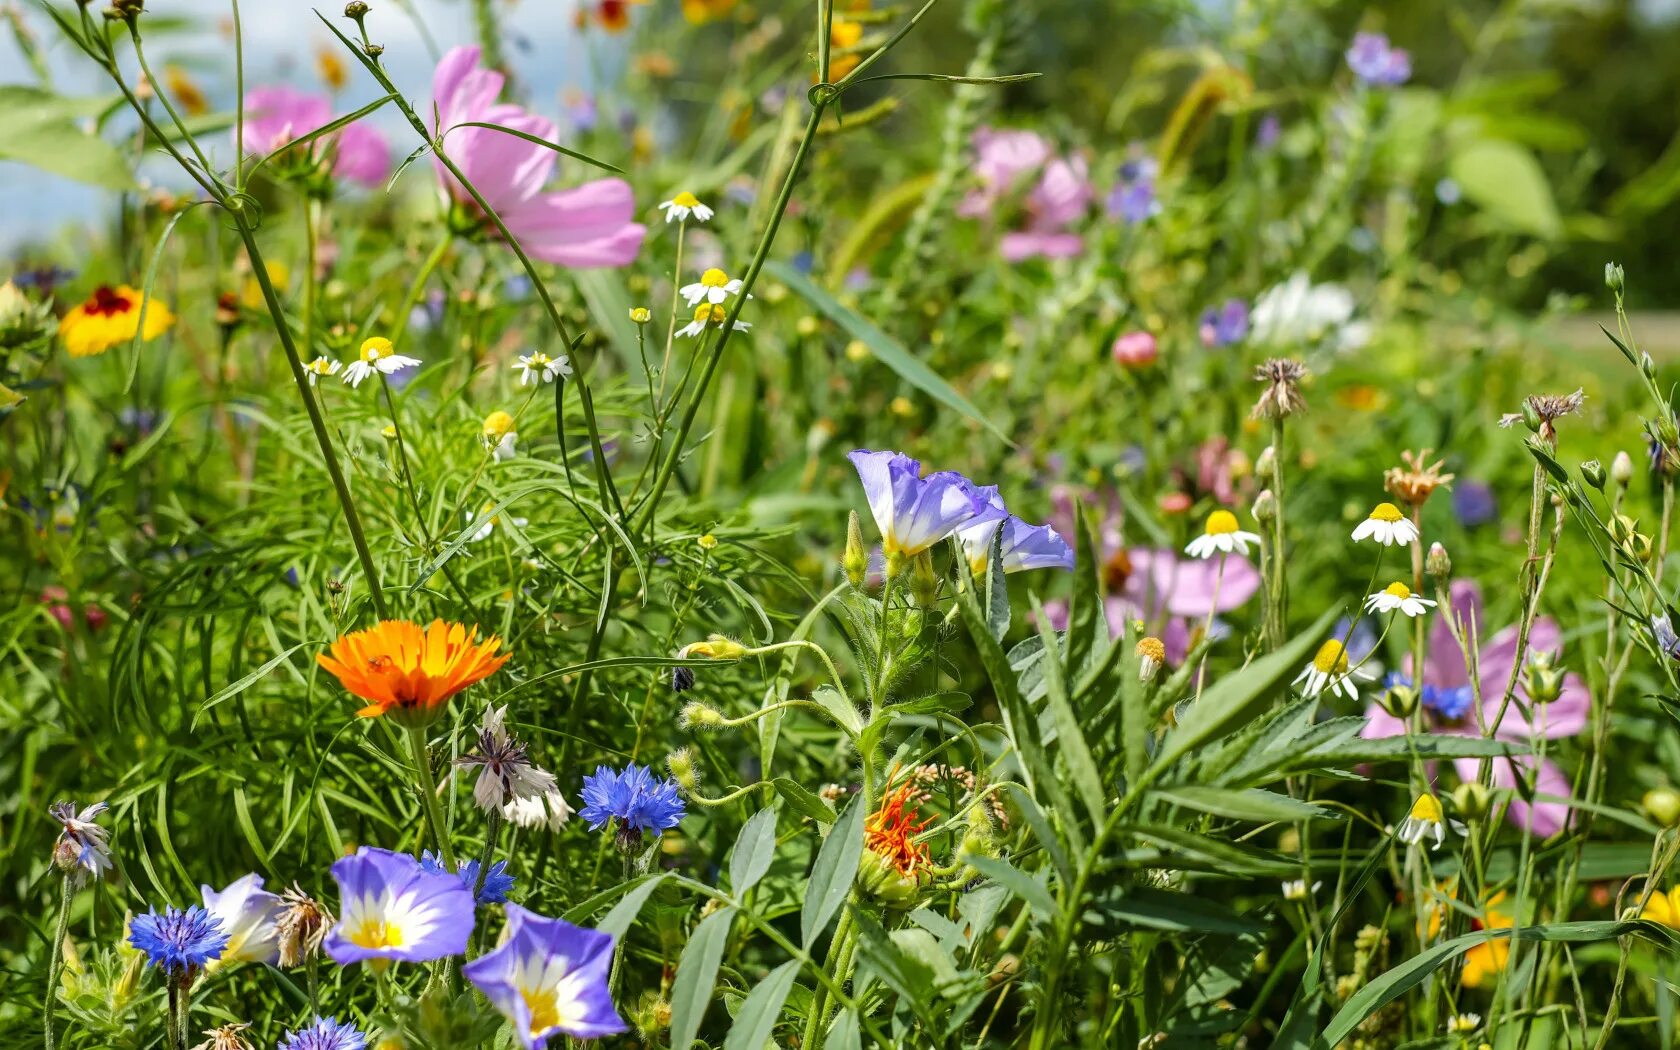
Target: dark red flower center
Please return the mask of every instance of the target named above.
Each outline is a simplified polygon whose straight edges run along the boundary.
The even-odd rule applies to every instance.
[[[107,285],[101,285],[84,305],[84,312],[95,315],[112,316],[127,312],[133,305],[131,299]]]

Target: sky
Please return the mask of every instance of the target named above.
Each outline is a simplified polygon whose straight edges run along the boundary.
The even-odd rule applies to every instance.
[[[556,116],[562,91],[592,83],[591,57],[573,31],[573,0],[528,0],[498,4],[509,52],[534,107]],[[342,18],[342,0],[245,0],[242,6],[247,86],[280,83],[321,91],[313,62],[317,47],[341,46],[314,14],[317,7],[348,32],[354,27]],[[434,58],[418,25],[402,8],[411,7],[440,49],[474,41],[469,0],[373,0],[368,23],[372,40],[385,46],[384,64],[405,94],[423,114]],[[14,163],[0,162],[0,191],[9,202],[28,201],[28,207],[9,207],[0,213],[0,255],[80,225],[96,224],[115,209],[115,195]],[[234,92],[229,0],[148,0],[147,13],[193,19],[195,28],[147,38],[147,58],[155,71],[170,61],[186,69],[221,111],[231,110]],[[112,94],[113,87],[72,45],[57,38],[57,27],[30,6],[21,4],[26,22],[47,54],[55,91],[67,95]],[[12,34],[0,27],[0,83],[37,83]],[[351,111],[382,94],[350,56],[346,56],[353,78],[339,100],[337,112]],[[388,106],[373,118],[400,144],[407,144],[414,134]],[[185,182],[161,162],[147,165],[142,174],[174,187]]]

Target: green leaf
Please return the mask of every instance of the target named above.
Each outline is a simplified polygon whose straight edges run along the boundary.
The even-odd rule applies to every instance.
[[[1317,1017],[1323,972],[1323,955],[1326,945],[1334,939],[1329,936],[1322,936],[1313,950],[1299,984],[1281,1023],[1273,1045],[1275,1050],[1295,1050],[1309,1046],[1308,1034]],[[1326,931],[1333,931],[1360,897],[1370,879],[1386,857],[1394,840],[1389,836],[1384,836],[1378,848],[1372,851],[1361,868],[1348,883],[1340,904],[1325,927]]]
[[[211,708],[245,691],[291,657],[298,650],[307,646],[325,644],[319,641],[305,641],[291,647],[272,658],[251,672],[225,687],[205,700],[200,706],[194,717],[193,726],[196,727],[199,718]]]
[[[864,817],[862,795],[855,796],[844,812],[836,820],[818,852],[805,893],[801,914],[802,944],[809,948],[844,901],[853,883],[862,856]]]
[[[769,260],[764,267],[765,271],[789,287],[867,346],[875,357],[905,380],[938,401],[979,423],[1008,444],[1014,445],[999,427],[981,413],[975,405],[948,384],[931,369],[871,322],[841,303],[794,268],[777,260]]]
[[[453,125],[444,133],[463,127],[476,127],[514,136],[601,169],[620,175],[625,174],[623,170],[611,164],[559,145],[537,136],[502,125],[475,121],[464,121]]]
[[[695,929],[679,960],[672,987],[671,1000],[671,1047],[685,1049],[691,1046],[697,1036],[705,1013],[712,997],[717,974],[728,940],[735,909],[726,905],[706,917]]]
[[[984,877],[1005,888],[1025,902],[1039,920],[1046,923],[1053,922],[1058,912],[1054,899],[1042,881],[1022,871],[1006,860],[982,855],[970,855],[966,861]]]
[[[761,810],[744,824],[737,838],[730,860],[730,885],[733,895],[738,899],[764,876],[773,862],[776,843],[777,810],[772,806]]]
[[[1561,234],[1563,225],[1550,185],[1539,163],[1530,150],[1513,142],[1496,139],[1484,139],[1472,142],[1456,151],[1449,161],[1449,173],[1467,198],[1498,223],[1518,231],[1546,238],[1556,238]]]
[[[856,708],[832,686],[824,685],[813,692],[811,699],[824,708],[851,737],[857,738],[864,728],[863,720]]]
[[[638,916],[647,899],[655,892],[664,880],[664,873],[656,873],[651,877],[647,877],[625,893],[595,928],[610,934],[617,940],[621,940]]]
[[[1042,606],[1035,595],[1030,601],[1044,648],[1044,656],[1038,663],[1044,675],[1047,701],[1057,731],[1056,748],[1066,766],[1075,789],[1086,807],[1093,829],[1101,828],[1107,816],[1106,796],[1099,771],[1084,738],[1084,730],[1068,696],[1062,662],[1062,652]]]
[[[114,146],[98,136],[84,131],[62,113],[69,101],[50,96],[12,109],[0,102],[0,159],[14,161],[76,181],[118,191],[134,190],[136,185],[128,158]],[[20,90],[13,86],[8,93]]]
[[[1154,768],[1165,768],[1185,754],[1217,736],[1229,725],[1252,713],[1251,708],[1266,698],[1278,683],[1298,671],[1341,610],[1334,606],[1325,610],[1314,624],[1280,649],[1255,661],[1243,669],[1225,674],[1202,694],[1181,718],[1177,727],[1163,741],[1154,763]]]
[[[1234,789],[1194,785],[1181,785],[1156,789],[1153,794],[1163,800],[1176,805],[1230,819],[1259,822],[1294,821],[1309,819],[1340,819],[1340,813],[1263,789]]]
[[[1157,824],[1123,825],[1121,830],[1154,842],[1171,851],[1162,858],[1151,859],[1133,854],[1125,858],[1126,863],[1147,863],[1151,867],[1186,867],[1228,875],[1247,875],[1283,878],[1299,875],[1300,861],[1239,842],[1213,838],[1180,827]]]
[[[840,1012],[835,1018],[829,1030],[828,1037],[824,1045],[829,1050],[862,1050],[862,1036],[858,1014],[853,1008],[848,1007]]]
[[[1505,757],[1531,753],[1527,746],[1497,740],[1446,734],[1429,734],[1375,739],[1354,738],[1325,748],[1299,753],[1277,767],[1280,772],[1294,772],[1391,760],[1406,761],[1415,756],[1424,760],[1470,757]]]
[[[792,806],[806,816],[823,823],[833,823],[836,818],[835,812],[816,795],[788,777],[778,777],[771,782],[779,794]]]
[[[799,960],[789,960],[776,968],[750,992],[740,1007],[724,1044],[724,1050],[763,1050],[770,1042],[777,1019],[802,964]]]
[[[1122,889],[1117,885],[1095,897],[1086,906],[1086,924],[1106,934],[1118,933],[1112,926],[1134,927],[1179,932],[1210,932],[1230,934],[1248,934],[1264,932],[1266,926],[1243,917],[1216,901],[1196,895],[1149,888]]]

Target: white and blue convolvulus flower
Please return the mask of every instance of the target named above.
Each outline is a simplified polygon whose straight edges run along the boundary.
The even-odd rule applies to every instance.
[[[429,872],[413,856],[366,846],[332,864],[331,872],[341,891],[341,918],[322,943],[326,954],[341,965],[367,960],[382,963],[393,961],[425,962],[464,953],[473,927],[475,906],[471,891],[455,874]]]
[[[542,916],[511,904],[507,906],[508,932],[501,946],[463,966],[462,973],[510,1023],[521,1045],[530,1050],[541,1050],[555,1036],[589,1039],[622,1033],[628,1028],[615,1009],[608,984],[614,939],[610,934]]]
[[[1005,511],[989,504],[982,490],[962,475],[948,470],[922,476],[920,462],[897,452],[859,449],[847,454],[858,473],[872,515],[881,534],[883,553],[887,556],[889,572],[961,528],[977,526],[989,521],[1001,521]]]
[[[1002,513],[1002,517],[987,516],[956,531],[974,574],[978,576],[986,570],[994,540],[1001,533],[1000,549],[1002,570],[1007,573],[1044,568],[1074,569],[1075,555],[1068,543],[1048,524],[1035,526],[1008,512],[996,486],[982,486],[977,489],[990,507]]]
[[[204,910],[218,920],[229,941],[217,961],[218,965],[242,961],[275,964],[279,957],[279,921],[285,906],[280,897],[263,889],[264,879],[253,873],[236,880],[219,892],[206,885],[200,886]]]

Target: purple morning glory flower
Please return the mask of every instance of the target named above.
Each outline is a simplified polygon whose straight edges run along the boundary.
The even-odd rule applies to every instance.
[[[508,905],[509,931],[503,945],[464,966],[462,972],[510,1022],[522,1045],[529,1050],[539,1050],[556,1035],[587,1039],[622,1033],[628,1029],[614,1007],[608,985],[614,940],[611,935],[542,916],[515,905]]]
[[[1370,86],[1390,87],[1405,84],[1411,77],[1410,55],[1406,50],[1392,47],[1387,37],[1379,33],[1360,32],[1356,35],[1345,56],[1350,69],[1362,81]]]
[[[1483,482],[1471,479],[1460,479],[1452,490],[1452,503],[1454,512],[1461,525],[1467,528],[1474,528],[1492,521],[1497,515],[1496,501],[1491,487]]]
[[[504,903],[516,880],[513,876],[506,874],[507,861],[497,861],[490,865],[477,898],[477,904],[493,904]],[[466,860],[461,862],[456,875],[462,884],[470,890],[476,886],[481,862],[477,860]],[[426,871],[433,874],[448,874],[439,859],[430,851],[424,851],[419,865]]]
[[[1249,333],[1249,308],[1245,301],[1232,297],[1218,308],[1209,307],[1201,317],[1198,332],[1203,345],[1210,348],[1226,347],[1241,342]]]
[[[1001,532],[1001,562],[1005,573],[1042,568],[1073,569],[1076,555],[1068,544],[1049,524],[1034,526],[1007,512],[996,486],[987,486],[978,490],[985,495],[989,506],[1004,514],[1001,518],[987,518],[979,523],[959,529],[957,533],[973,571],[977,576],[986,570],[994,538]]]
[[[161,915],[155,909],[131,921],[129,943],[147,955],[149,962],[163,970],[170,981],[186,981],[209,961],[220,958],[228,943],[228,938],[219,920],[195,904],[184,910],[168,906]]]
[[[326,953],[341,966],[365,960],[428,961],[464,953],[473,927],[475,910],[471,890],[454,875],[428,872],[413,856],[366,846],[332,864],[331,873],[339,885],[341,918],[322,943]]]
[[[362,1050],[366,1045],[366,1036],[349,1023],[338,1023],[334,1017],[317,1017],[313,1023],[294,1032],[290,1032],[280,1041],[278,1050]]]
[[[638,833],[649,831],[662,832],[677,825],[685,815],[686,807],[675,780],[657,780],[647,767],[631,763],[621,774],[602,764],[594,774],[584,778],[581,796],[584,804],[578,813],[595,831],[616,819],[623,830]]]
[[[977,486],[956,472],[937,472],[922,478],[920,462],[896,452],[857,449],[847,455],[857,469],[871,513],[881,534],[883,551],[889,556],[911,557],[926,550],[961,527],[975,525],[986,519],[1001,519],[1003,512],[989,505]]]

